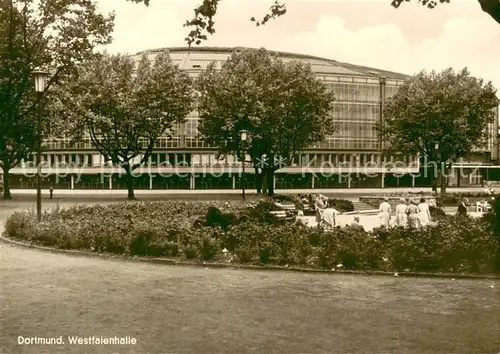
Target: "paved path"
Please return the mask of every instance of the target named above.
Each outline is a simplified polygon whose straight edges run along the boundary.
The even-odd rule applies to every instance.
[[[433,353],[437,352],[458,353],[495,352],[500,344],[498,340],[500,307],[498,281],[372,277],[173,267],[73,257],[17,248],[0,244],[2,284],[1,289],[0,352],[5,353],[221,353],[371,353],[378,352]],[[71,345],[67,336],[132,337],[138,341],[136,345],[111,346]],[[18,345],[18,337],[62,337],[66,345]]]
[[[417,187],[415,188],[354,188],[322,189],[276,189],[275,194],[287,194],[320,193],[328,195],[344,195],[348,194],[357,195],[380,195],[396,193],[421,192],[431,192],[433,188],[423,188]],[[153,190],[145,189],[135,189],[136,195],[224,195],[241,194],[241,189],[209,189],[201,190],[169,189],[157,189]],[[121,189],[115,189],[111,190],[107,189],[92,190],[78,189],[58,189],[53,192],[59,196],[68,195],[127,195],[127,190]],[[470,187],[466,188],[448,188],[447,193],[478,193],[486,191],[481,187]],[[12,189],[13,195],[36,195],[36,189]],[[246,193],[250,195],[256,193],[255,189],[247,189]],[[44,188],[43,193],[48,195],[48,190]]]

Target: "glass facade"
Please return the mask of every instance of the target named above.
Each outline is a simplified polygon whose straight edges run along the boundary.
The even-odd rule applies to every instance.
[[[282,54],[283,61],[302,60],[310,64],[318,76],[336,96],[332,114],[335,121],[336,131],[324,141],[314,145],[299,154],[289,172],[278,172],[276,188],[317,188],[376,187],[387,185],[419,185],[418,181],[409,177],[395,179],[387,175],[386,165],[397,158],[381,157],[381,144],[376,131],[376,124],[383,119],[382,112],[384,101],[394,95],[405,79],[404,75],[340,63],[325,59],[289,54]],[[241,167],[235,156],[227,156],[223,159],[217,159],[217,148],[209,146],[196,135],[200,117],[194,110],[186,118],[185,122],[174,126],[170,135],[158,138],[148,164],[153,167]],[[90,139],[71,145],[69,139],[53,139],[45,142],[42,160],[46,167],[101,167],[110,165],[93,147]],[[141,178],[136,187],[149,189],[240,188],[240,177],[238,173],[232,177],[226,173],[219,178],[205,175],[182,176]],[[222,62],[231,55],[232,49],[203,48],[190,50],[178,48],[169,51],[173,61],[195,78],[211,61]],[[117,176],[100,178],[95,171],[76,180],[65,177],[59,180],[46,179],[48,183],[74,188],[125,188],[124,182]],[[378,176],[368,178],[358,175],[313,176],[308,173],[296,174],[304,167],[368,167],[377,169]],[[418,167],[418,158],[414,156],[400,156],[396,159],[406,167]],[[497,150],[496,139],[497,124],[490,128],[492,138],[485,150]],[[34,182],[23,177],[18,181],[14,178],[13,187],[17,184],[30,189]],[[21,168],[34,167],[33,159],[21,162]]]

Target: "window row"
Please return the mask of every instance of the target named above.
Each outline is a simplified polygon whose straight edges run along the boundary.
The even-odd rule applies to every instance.
[[[324,149],[353,150],[376,150],[380,148],[380,144],[378,139],[372,139],[368,138],[364,139],[348,138],[327,138],[326,140],[320,143],[315,144],[312,148]]]
[[[332,137],[349,138],[369,138],[376,139],[378,136],[375,123],[359,122],[349,122],[344,121],[340,122],[335,122],[335,127],[336,129]]]
[[[378,121],[380,118],[380,104],[358,104],[338,103],[334,103],[334,120],[345,120]]]
[[[401,166],[413,165],[417,163],[417,158],[409,156],[401,156],[383,157],[379,154],[373,153],[304,153],[296,155],[293,166],[304,166],[315,167],[322,166],[326,167],[330,166],[359,166],[374,167],[389,163]],[[186,167],[219,166],[241,166],[241,162],[234,155],[228,155],[221,157],[214,153],[206,153],[202,154],[192,153],[183,153],[155,152],[150,156],[148,165],[155,166],[182,166]],[[105,157],[100,154],[56,154],[44,153],[41,157],[43,167],[88,167],[111,166],[111,162],[107,161]],[[21,167],[31,167],[35,166],[35,159],[21,161]],[[246,160],[250,160],[250,156],[247,156]]]
[[[332,83],[328,82],[327,85],[329,89],[334,91],[336,100],[339,101],[348,101],[371,102],[380,102],[380,85],[376,84],[366,84],[344,83]]]

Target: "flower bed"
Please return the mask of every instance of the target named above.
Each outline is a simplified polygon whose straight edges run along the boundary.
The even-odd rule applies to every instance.
[[[38,224],[34,214],[27,212],[18,212],[9,217],[5,226],[6,237],[62,249],[77,249],[130,255],[192,259],[203,261],[217,261],[226,260],[224,249],[232,256],[234,262],[257,264],[274,264],[326,269],[339,268],[362,270],[490,273],[500,272],[500,240],[495,235],[486,219],[472,219],[461,217],[443,216],[438,225],[424,229],[378,228],[369,233],[358,227],[339,227],[332,231],[308,227],[299,222],[280,220],[270,215],[264,202],[251,206],[224,203],[170,202],[126,203],[99,206],[58,209],[44,215],[42,223]]]

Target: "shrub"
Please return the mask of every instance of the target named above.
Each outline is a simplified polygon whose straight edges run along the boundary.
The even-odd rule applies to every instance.
[[[452,194],[441,194],[436,197],[436,202],[437,206],[441,207],[442,206],[455,206],[459,204],[461,198],[456,195]]]
[[[23,239],[29,239],[30,235],[25,232],[33,228],[34,217],[31,213],[27,212],[16,212],[11,215],[7,219],[4,226],[5,232],[9,237]]]
[[[236,223],[238,218],[235,214],[231,213],[222,213],[218,208],[214,207],[209,207],[206,216],[206,226],[213,227],[219,227],[226,231],[230,226]]]
[[[488,273],[500,271],[500,239],[498,231],[498,213],[500,209],[500,199],[496,199],[495,212],[481,219],[445,216],[439,208],[431,208],[432,215],[439,220],[438,224],[420,229],[410,228],[377,228],[369,233],[358,227],[337,227],[332,230],[308,227],[303,224],[279,220],[268,212],[274,207],[265,201],[251,207],[233,206],[230,214],[224,211],[225,205],[215,203],[215,205],[180,202],[156,203],[136,203],[89,207],[81,206],[52,211],[44,216],[42,223],[37,223],[35,215],[29,212],[13,213],[6,222],[6,235],[47,246],[68,249],[85,249],[102,252],[158,257],[181,257],[194,260],[207,261],[219,259],[223,248],[227,248],[239,262],[249,263],[293,265],[329,269],[335,268],[340,264],[346,269],[398,270]]]
[[[278,194],[276,194],[271,197],[272,200],[282,203],[287,202],[295,202],[295,197],[290,195]]]
[[[429,207],[429,208],[432,220],[433,219],[438,219],[436,220],[442,219],[447,217],[447,215],[444,210],[438,207],[432,206]]]
[[[339,199],[328,199],[328,205],[341,212],[349,212],[354,211],[354,206],[353,202],[349,200]]]

